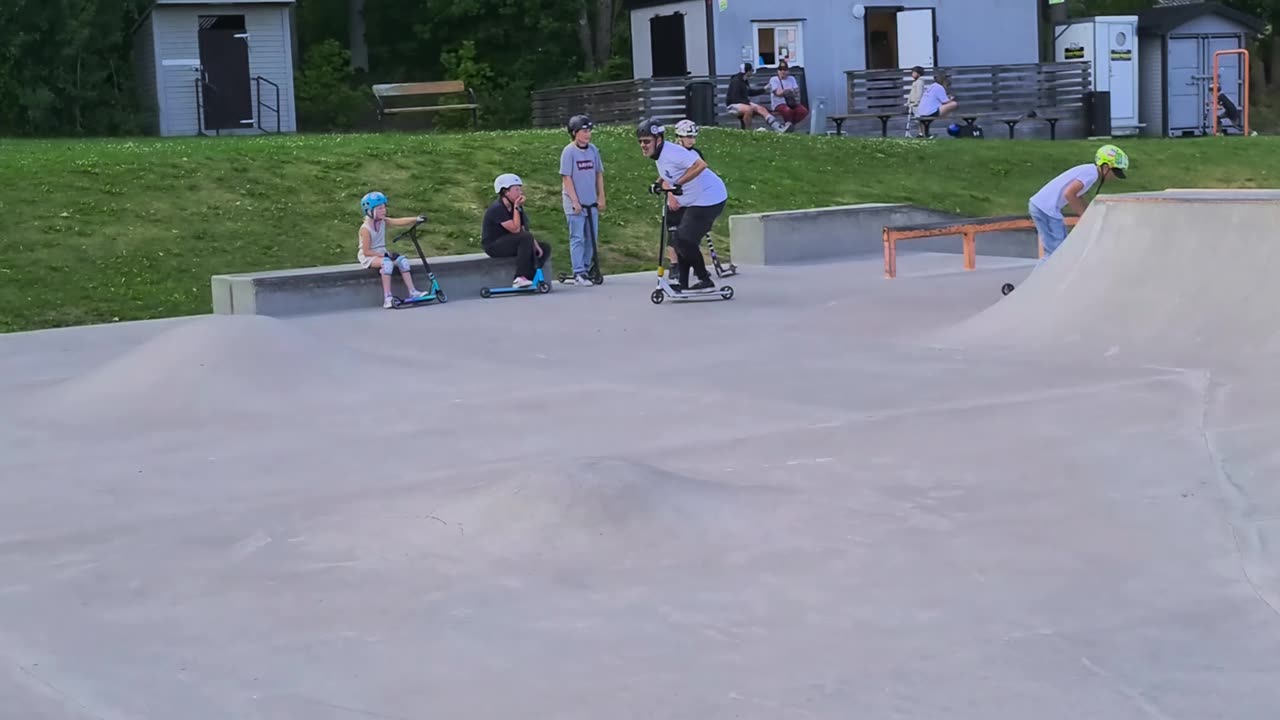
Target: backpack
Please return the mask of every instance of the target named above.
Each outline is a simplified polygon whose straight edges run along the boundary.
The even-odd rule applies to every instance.
[[[948,134],[953,137],[983,139],[985,135],[981,127],[976,125],[972,126],[965,124],[952,123],[948,128]]]

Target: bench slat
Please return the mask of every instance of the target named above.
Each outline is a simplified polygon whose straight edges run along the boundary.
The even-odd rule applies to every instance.
[[[461,81],[436,81],[432,82],[382,84],[373,85],[373,91],[376,95],[386,96],[425,95],[460,93],[465,91],[465,84]]]
[[[432,112],[444,110],[471,109],[478,109],[479,105],[464,104],[462,105],[447,105],[395,108],[387,108],[382,111],[385,114],[389,114],[419,112]]]

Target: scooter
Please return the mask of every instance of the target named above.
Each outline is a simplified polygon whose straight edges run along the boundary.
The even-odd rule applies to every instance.
[[[729,300],[734,296],[734,289],[727,284],[717,289],[713,287],[700,290],[675,289],[666,278],[665,252],[669,237],[674,245],[674,229],[669,227],[668,218],[669,209],[667,197],[662,198],[662,220],[658,253],[657,287],[651,294],[650,299],[655,304],[661,304],[667,297],[675,301],[686,301],[720,299]],[[682,189],[664,189],[660,183],[654,183],[650,188],[651,193],[662,195],[672,193],[678,196],[682,195]]]
[[[728,269],[724,268],[715,251],[711,236],[708,234],[705,238],[707,243],[714,270],[718,278],[733,276],[737,274],[736,264],[730,262]]]
[[[494,295],[525,294],[530,294],[536,292],[542,294],[550,292],[551,288],[550,284],[546,281],[542,267],[537,267],[533,276],[531,285],[525,287],[519,288],[512,286],[492,288],[487,287],[481,288],[481,298],[488,298]]]
[[[586,274],[593,284],[598,285],[604,283],[604,277],[600,269],[598,249],[596,240],[594,216],[597,211],[598,205],[593,203],[582,207],[588,211],[584,232],[589,236],[592,258],[592,263]],[[573,281],[576,276],[571,272],[562,272],[558,273],[558,282],[565,283]]]
[[[392,245],[407,236],[411,240],[422,263],[430,284],[430,290],[427,294],[417,298],[412,297],[402,298],[392,295],[392,309],[398,309],[425,305],[433,301],[444,303],[448,300],[447,295],[440,286],[436,276],[430,266],[417,238],[417,228],[427,220],[424,215],[422,221],[416,222],[406,231],[391,240]],[[396,260],[399,256],[394,254],[392,261]]]

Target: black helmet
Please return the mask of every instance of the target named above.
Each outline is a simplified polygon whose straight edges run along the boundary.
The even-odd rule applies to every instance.
[[[654,137],[660,137],[665,135],[665,129],[657,117],[650,117],[640,123],[637,129],[637,138]]]
[[[589,116],[580,114],[574,116],[569,119],[567,127],[569,133],[572,137],[580,130],[593,128],[593,122]]]

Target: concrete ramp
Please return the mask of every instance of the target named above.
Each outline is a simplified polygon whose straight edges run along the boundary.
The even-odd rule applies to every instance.
[[[1209,191],[1183,189],[1097,197],[1059,251],[1018,284],[1016,291],[1001,300],[997,281],[990,290],[998,303],[941,334],[941,344],[962,347],[995,346],[1039,351],[1074,350],[1159,364],[1217,367],[1263,362],[1280,352],[1280,236],[1280,191]]]

